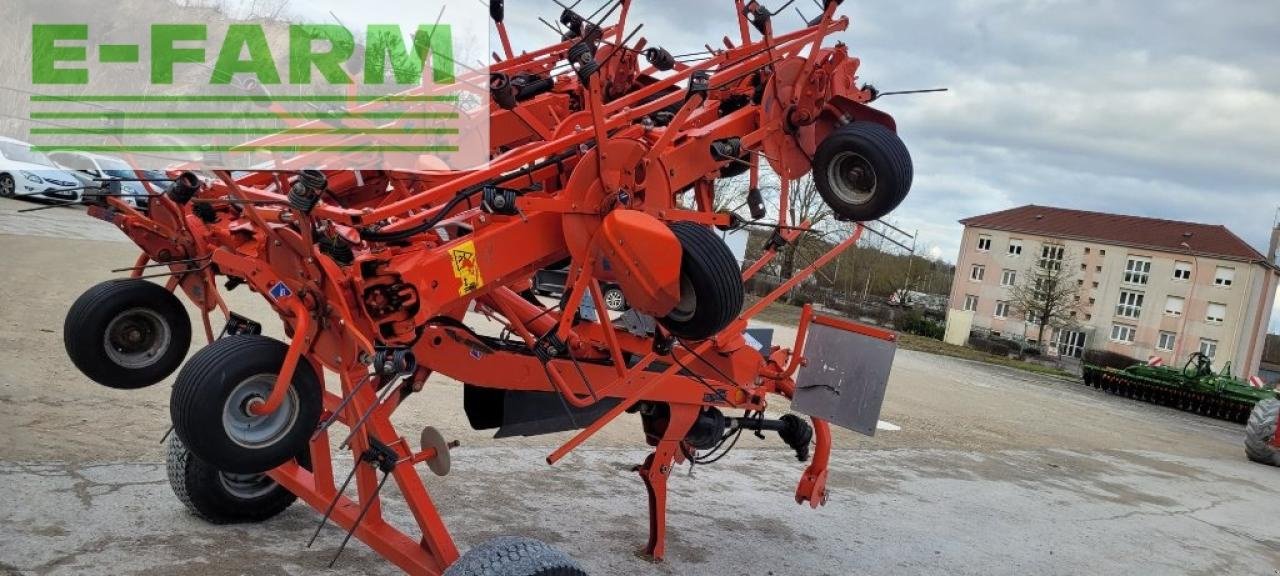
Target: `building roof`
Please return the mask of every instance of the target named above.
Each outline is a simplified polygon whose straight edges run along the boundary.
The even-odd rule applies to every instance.
[[[1032,205],[1027,205],[1002,211],[967,218],[959,221],[966,226],[1068,239],[1096,242],[1249,262],[1267,262],[1264,256],[1224,226]]]

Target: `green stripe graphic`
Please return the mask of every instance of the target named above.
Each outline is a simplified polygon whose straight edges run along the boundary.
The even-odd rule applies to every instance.
[[[31,102],[122,102],[155,103],[171,102],[182,103],[235,103],[336,102],[459,102],[458,95],[384,95],[380,96],[362,95],[349,96],[335,95],[266,96],[246,95],[89,95],[69,96],[31,95]]]
[[[62,128],[32,128],[29,134],[36,135],[276,135],[427,135],[459,135],[459,130],[455,128],[298,128],[297,129],[261,127],[259,128]]]
[[[31,150],[43,152],[72,151],[72,152],[135,153],[192,152],[234,152],[238,153],[257,152],[299,153],[318,152],[373,152],[418,153],[458,152],[460,147],[454,146],[74,146],[50,145],[48,146],[32,146]]]
[[[233,113],[211,112],[31,112],[31,120],[112,119],[132,119],[215,120],[262,119],[301,119],[305,120],[350,119],[459,119],[459,113],[449,112],[341,112],[336,113],[316,112],[281,112]]]

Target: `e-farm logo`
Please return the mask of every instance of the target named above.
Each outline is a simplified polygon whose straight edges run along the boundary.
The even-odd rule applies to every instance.
[[[17,123],[0,121],[0,135],[19,140],[58,163],[68,155],[107,157],[142,169],[169,168],[179,165],[238,170],[324,166],[355,169],[471,169],[488,162],[488,35],[486,15],[470,8],[471,2],[436,0],[433,6],[463,5],[450,16],[441,6],[431,24],[380,23],[370,14],[342,13],[343,20],[373,22],[350,27],[341,24],[235,20],[218,17],[206,22],[172,22],[168,13],[146,22],[152,0],[123,3],[138,8],[127,14],[107,14],[88,23],[66,22],[66,9],[29,14],[19,31],[29,46],[29,70],[8,70],[9,78],[29,77]],[[81,0],[48,0],[55,4]]]
[[[331,85],[352,85],[357,80],[343,68],[356,58],[356,39],[351,31],[340,25],[292,25],[288,27],[287,75],[282,74],[263,26],[256,24],[233,24],[228,26],[209,77],[210,85],[228,85],[239,75],[251,75],[262,85],[292,84],[311,85],[318,76]],[[381,85],[387,82],[388,62],[396,84],[411,85],[422,79],[424,62],[431,60],[433,81],[438,84],[452,84],[455,79],[451,25],[420,25],[412,36],[412,46],[407,46],[403,29],[398,25],[370,25],[365,36],[362,83],[366,85]],[[35,85],[88,84],[91,70],[87,67],[60,67],[59,64],[88,63],[90,49],[88,24],[35,24],[32,28],[32,80]],[[175,79],[174,70],[179,63],[207,63],[210,56],[209,48],[203,45],[209,38],[208,26],[203,24],[158,24],[150,26],[150,82],[159,85],[172,85]],[[137,64],[141,61],[139,44],[101,44],[95,47],[100,64]],[[317,40],[328,47],[317,51]],[[99,73],[111,73],[105,67]],[[190,42],[201,45],[187,47]]]

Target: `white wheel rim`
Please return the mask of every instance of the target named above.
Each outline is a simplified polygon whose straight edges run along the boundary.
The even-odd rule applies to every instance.
[[[266,401],[274,387],[277,376],[273,374],[259,374],[245,379],[234,388],[224,404],[222,421],[224,430],[228,437],[239,446],[250,449],[258,449],[271,446],[292,431],[298,419],[299,403],[296,389],[291,386],[278,408],[272,412],[264,415],[256,415],[251,412],[251,406]]]
[[[875,196],[878,185],[878,178],[872,165],[864,156],[851,151],[843,151],[836,154],[828,165],[827,172],[827,180],[831,185],[831,189],[843,200],[851,204],[859,205],[867,203]]]
[[[108,325],[103,338],[104,350],[113,363],[129,369],[141,369],[155,364],[169,348],[172,337],[170,325],[161,315],[152,309],[139,307],[127,310],[114,317]]]

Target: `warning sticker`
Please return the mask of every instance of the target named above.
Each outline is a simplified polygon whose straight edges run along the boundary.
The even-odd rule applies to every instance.
[[[473,241],[468,241],[449,251],[454,276],[460,280],[459,295],[464,296],[481,288],[484,284],[478,264],[475,247]]]

